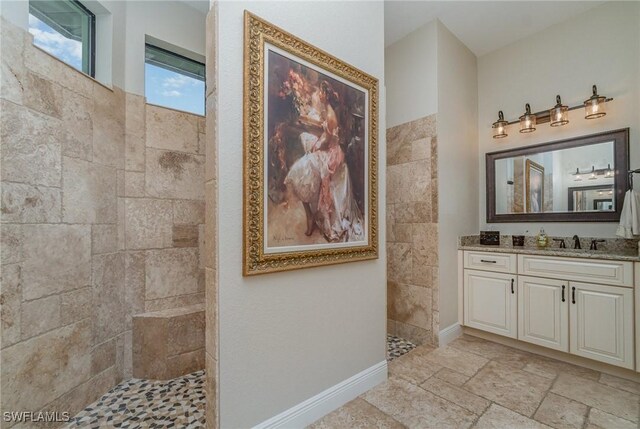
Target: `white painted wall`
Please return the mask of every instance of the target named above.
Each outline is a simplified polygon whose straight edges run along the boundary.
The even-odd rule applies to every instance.
[[[244,278],[241,274],[242,247],[243,33],[243,13],[246,9],[318,47],[378,78],[380,82],[379,117],[379,160],[385,160],[385,121],[383,11],[383,2],[266,2],[225,2],[219,3],[219,94],[219,187],[219,251],[220,419],[221,427],[250,427],[288,409],[361,371],[385,360],[386,302],[385,201],[385,161],[380,162],[378,173],[379,259],[375,260]]]
[[[437,52],[437,26],[436,21],[431,21],[385,49],[385,83],[387,90],[387,128],[418,119],[438,112]]]
[[[486,228],[485,163],[484,154],[488,152],[553,141],[615,129],[630,127],[631,167],[640,168],[640,59],[640,2],[607,2],[567,21],[553,26],[544,31],[478,58],[479,172],[478,176],[479,214],[482,229]],[[600,94],[616,98],[613,102],[607,104],[608,116],[597,120],[585,120],[582,109],[569,112],[570,123],[564,127],[552,128],[547,124],[540,125],[535,133],[520,134],[515,125],[508,128],[508,138],[494,140],[491,135],[491,124],[496,120],[498,110],[503,110],[507,119],[512,120],[522,114],[527,101],[535,112],[555,105],[555,94],[561,94],[564,104],[573,105],[579,104],[591,95],[591,84],[597,84]],[[551,235],[584,235],[610,237],[615,236],[616,223],[514,223],[510,224],[494,224],[495,228],[506,234],[537,233],[541,226]]]
[[[437,122],[438,146],[439,264],[440,294],[440,331],[457,322],[457,239],[459,235],[474,234],[478,231],[479,220],[477,211],[478,199],[476,184],[478,173],[478,110],[477,69],[476,56],[442,24],[438,21],[437,34],[438,118]]]

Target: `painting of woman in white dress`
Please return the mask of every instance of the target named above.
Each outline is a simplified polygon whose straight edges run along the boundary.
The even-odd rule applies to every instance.
[[[269,50],[267,54],[268,83],[266,148],[268,160],[267,170],[266,247],[281,251],[283,247],[301,248],[322,246],[329,247],[338,243],[363,243],[366,239],[366,161],[367,157],[365,139],[366,93],[355,86],[278,52]]]

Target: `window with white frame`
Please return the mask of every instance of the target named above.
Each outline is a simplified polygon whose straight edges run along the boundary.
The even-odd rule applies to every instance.
[[[148,103],[202,115],[204,115],[205,105],[205,64],[151,44],[147,43],[145,47],[145,94]]]
[[[93,77],[95,76],[95,15],[81,3],[76,0],[29,0],[29,31],[33,36],[34,44],[59,59],[77,69]]]

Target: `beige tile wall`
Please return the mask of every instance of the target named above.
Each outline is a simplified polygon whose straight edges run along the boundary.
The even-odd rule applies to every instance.
[[[205,152],[206,156],[205,179],[205,191],[206,211],[204,247],[204,262],[206,273],[206,302],[205,306],[206,318],[205,345],[206,351],[205,357],[207,406],[206,413],[207,427],[211,429],[219,428],[218,398],[218,299],[217,254],[217,158],[217,64],[216,50],[217,42],[217,12],[218,2],[215,1],[207,16],[206,27],[206,79],[207,83],[206,112],[206,131]]]
[[[438,307],[438,237],[437,150],[436,114],[387,129],[387,228],[388,332],[399,336],[418,344],[437,344],[439,328]]]
[[[204,210],[205,118],[145,104],[143,97],[106,88],[35,47],[28,33],[2,20],[0,107],[1,180],[0,241],[1,259],[1,409],[21,411],[66,411],[74,414],[132,372],[132,314],[203,304],[205,272],[200,250],[204,245]]]

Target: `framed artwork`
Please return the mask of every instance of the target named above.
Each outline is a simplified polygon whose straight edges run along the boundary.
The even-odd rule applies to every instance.
[[[527,158],[525,169],[526,176],[525,185],[527,213],[542,213],[544,210],[544,176],[545,174],[543,166],[534,162]]]
[[[245,10],[244,73],[244,235],[243,275],[251,275],[378,258],[377,218],[377,124],[378,80],[250,13]]]

